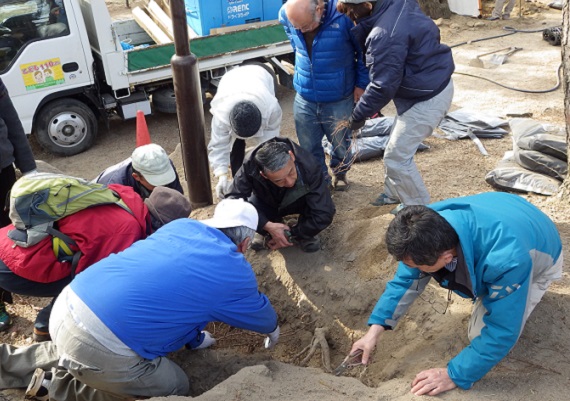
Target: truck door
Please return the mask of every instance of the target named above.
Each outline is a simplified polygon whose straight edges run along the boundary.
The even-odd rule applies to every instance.
[[[6,0],[0,2],[0,75],[10,93],[11,98],[23,124],[26,133],[31,134],[33,119],[37,109],[48,98],[57,97],[56,93],[78,91],[94,82],[92,67],[93,61],[83,18],[77,0]]]

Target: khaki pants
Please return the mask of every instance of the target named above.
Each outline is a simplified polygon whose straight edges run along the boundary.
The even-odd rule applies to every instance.
[[[528,293],[526,307],[521,328],[521,333],[528,318],[535,307],[542,298],[552,281],[560,279],[562,274],[563,260],[563,254],[561,254],[556,262],[552,264],[552,259],[549,255],[533,252],[532,256],[533,260],[532,279]],[[469,322],[468,335],[470,341],[480,335],[481,331],[485,326],[483,319],[487,311],[480,297],[476,302]]]

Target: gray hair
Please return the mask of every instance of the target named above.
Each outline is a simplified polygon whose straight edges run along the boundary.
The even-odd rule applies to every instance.
[[[255,230],[245,226],[240,226],[236,227],[220,228],[219,230],[223,232],[235,245],[238,245],[244,241],[245,239],[250,238],[250,242],[252,241],[255,234]]]
[[[314,21],[317,22],[316,15],[316,9],[318,5],[320,0],[309,0],[308,9]]]
[[[291,149],[286,143],[274,141],[269,141],[262,145],[262,147],[255,153],[255,160],[263,172],[274,172],[283,169],[291,158],[289,152]]]

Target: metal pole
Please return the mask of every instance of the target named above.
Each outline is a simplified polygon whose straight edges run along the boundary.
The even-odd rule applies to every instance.
[[[174,88],[180,132],[180,139],[184,169],[188,187],[189,199],[194,207],[204,207],[213,203],[205,137],[205,125],[202,101],[197,58],[190,51],[184,0],[171,0],[170,5],[175,47],[175,54],[171,60],[174,82]]]

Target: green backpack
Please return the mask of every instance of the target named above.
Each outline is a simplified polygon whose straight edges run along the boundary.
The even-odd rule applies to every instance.
[[[74,270],[78,260],[81,255],[76,243],[72,239],[55,228],[54,223],[60,219],[90,207],[108,204],[116,204],[132,214],[132,212],[122,199],[119,194],[103,184],[89,182],[83,179],[65,175],[49,173],[40,173],[21,177],[13,186],[10,193],[10,218],[16,229],[8,230],[8,236],[17,245],[23,247],[31,247],[50,235],[53,237],[53,247],[57,258],[71,262]]]

